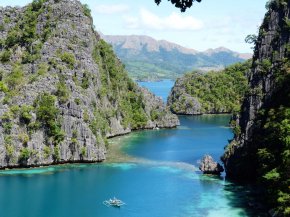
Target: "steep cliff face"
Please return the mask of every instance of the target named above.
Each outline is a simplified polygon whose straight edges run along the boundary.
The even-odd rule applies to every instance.
[[[239,180],[257,181],[264,186],[268,196],[270,206],[276,207],[278,212],[282,215],[290,215],[289,201],[290,195],[289,189],[290,173],[290,150],[289,143],[290,127],[289,123],[290,115],[290,88],[289,84],[290,80],[290,63],[289,59],[290,55],[290,27],[289,16],[290,2],[282,0],[276,0],[268,2],[269,9],[260,28],[259,35],[256,42],[251,72],[249,78],[250,89],[243,102],[241,116],[237,119],[236,134],[234,139],[228,146],[222,159],[225,165],[227,176],[234,179]]]
[[[250,63],[248,60],[247,62],[234,64],[221,71],[217,72],[199,73],[195,72],[189,73],[178,79],[175,83],[168,98],[168,105],[172,111],[177,114],[185,114],[189,115],[204,114],[229,113],[239,111],[244,94],[247,89],[247,80],[246,75],[250,68]]]
[[[259,35],[256,42],[251,72],[249,78],[250,90],[243,103],[241,115],[239,119],[239,125],[241,132],[236,137],[232,144],[231,150],[227,151],[225,157],[225,165],[227,169],[227,174],[235,176],[247,176],[247,172],[239,170],[235,164],[231,163],[231,160],[236,157],[239,149],[246,148],[249,143],[250,145],[253,138],[255,129],[261,127],[256,121],[259,111],[266,108],[271,107],[275,100],[274,96],[281,88],[281,79],[284,79],[287,75],[288,71],[287,67],[290,50],[289,41],[290,30],[288,21],[289,17],[289,4],[285,1],[273,1],[272,5],[265,17],[262,25],[260,28]]]
[[[105,159],[106,147],[106,138],[127,133],[137,129],[160,127],[174,127],[179,124],[177,117],[169,112],[160,99],[146,90],[139,87],[129,78],[122,64],[115,56],[110,46],[105,43],[93,29],[93,24],[89,9],[76,0],[34,0],[32,4],[22,8],[0,8],[0,44],[1,48],[0,63],[1,78],[0,85],[0,114],[1,118],[0,137],[0,168],[23,166],[33,166],[56,163],[85,161],[90,162],[101,161]]]

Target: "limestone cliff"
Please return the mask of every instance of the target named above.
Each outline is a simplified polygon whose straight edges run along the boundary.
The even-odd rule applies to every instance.
[[[260,197],[267,200],[269,208],[273,208],[270,212],[272,216],[290,216],[290,191],[289,187],[290,175],[290,148],[289,144],[290,126],[289,122],[290,118],[290,51],[290,0],[274,0],[268,2],[269,9],[260,28],[258,37],[255,40],[255,49],[251,72],[249,75],[249,82],[250,88],[244,100],[241,111],[241,116],[236,119],[235,136],[234,140],[227,146],[224,156],[222,157],[228,177],[239,181],[256,182],[261,186],[265,195]]]
[[[35,0],[24,8],[0,7],[0,81],[0,114],[1,118],[0,135],[0,168],[32,166],[70,162],[94,162],[104,160],[106,151],[106,138],[131,132],[132,130],[159,127],[174,127],[179,124],[177,116],[173,115],[163,104],[161,99],[135,84],[128,76],[122,64],[115,56],[110,46],[103,41],[93,28],[93,22],[88,7],[75,0]]]
[[[275,101],[276,94],[282,88],[280,81],[286,77],[288,72],[287,65],[289,62],[288,58],[290,53],[289,41],[290,32],[289,23],[289,2],[285,1],[272,1],[271,7],[265,16],[262,26],[260,28],[259,35],[256,42],[251,72],[249,78],[250,89],[243,102],[240,119],[237,119],[239,131],[236,135],[234,140],[228,148],[224,156],[224,161],[228,176],[247,177],[251,169],[252,168],[239,168],[239,164],[234,163],[239,157],[239,155],[243,153],[242,149],[246,149],[251,144],[253,139],[256,135],[254,135],[255,129],[262,126],[257,122],[258,113],[271,106]],[[283,91],[288,95],[286,85],[285,83]],[[287,101],[285,97],[283,101]]]

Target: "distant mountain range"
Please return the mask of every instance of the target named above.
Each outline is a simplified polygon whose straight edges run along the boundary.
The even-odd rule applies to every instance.
[[[223,69],[224,67],[237,62],[242,62],[251,58],[252,54],[246,53],[238,53],[223,47],[221,47],[214,49],[209,49],[202,52],[192,49],[186,48],[177,44],[163,40],[156,40],[152,37],[141,35],[120,36],[116,35],[105,35],[101,34],[101,37],[106,41],[112,45],[116,53],[125,65],[128,72],[133,79],[144,80],[150,80],[179,77],[184,73],[195,70],[202,71],[206,71]]]

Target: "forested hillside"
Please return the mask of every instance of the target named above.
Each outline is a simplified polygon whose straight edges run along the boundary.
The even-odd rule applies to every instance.
[[[224,70],[216,72],[212,71],[204,74],[196,72],[189,73],[177,80],[172,90],[168,99],[168,104],[173,112],[177,114],[197,114],[220,113],[235,113],[239,111],[243,97],[247,90],[247,78],[246,76],[250,68],[250,61],[243,63],[238,63],[228,67]]]
[[[215,49],[211,49],[201,52],[183,47],[177,44],[163,40],[158,41],[148,36],[133,35],[128,36],[100,35],[103,39],[112,45],[116,53],[125,65],[131,78],[141,80],[155,80],[168,78],[173,79],[180,77],[184,74],[193,70],[197,70],[203,72],[213,70],[220,70],[229,65],[239,62],[243,62],[251,57],[251,54],[247,54],[238,53],[222,47]]]

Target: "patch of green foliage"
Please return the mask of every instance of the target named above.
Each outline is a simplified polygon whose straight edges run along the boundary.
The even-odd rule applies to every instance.
[[[22,105],[20,111],[20,117],[19,115],[20,122],[21,122],[27,125],[31,122],[32,116],[32,111],[35,109],[31,106],[27,105]]]
[[[56,162],[60,161],[61,156],[60,158],[60,152],[59,145],[55,145],[54,148],[53,157],[55,162],[56,160]]]
[[[113,51],[112,47],[102,40],[99,40],[98,43],[93,52],[93,57],[99,66],[101,77],[101,83],[102,85],[99,94],[100,98],[105,97],[112,101],[117,101],[117,110],[121,112],[122,118],[122,123],[125,128],[129,126],[133,129],[141,128],[145,126],[148,120],[148,116],[146,114],[144,110],[143,98],[142,94],[138,89],[135,83],[129,78],[124,66],[118,59],[115,55]],[[101,114],[103,120],[108,120],[110,116],[114,115],[114,112],[108,112],[106,117]],[[94,123],[93,126],[97,126]]]
[[[13,144],[9,143],[7,143],[5,142],[6,155],[9,159],[13,158],[15,152],[15,148]]]
[[[261,179],[259,180],[267,186],[269,203],[277,205],[279,211],[286,216],[290,214],[290,200],[285,199],[290,197],[290,191],[289,187],[290,181],[290,109],[289,105],[279,105],[281,106],[267,109],[263,115],[258,118],[262,123],[262,127],[254,133],[257,137],[254,141],[259,148],[256,151],[256,156],[258,160],[258,166],[257,171]],[[287,101],[290,101],[289,96]],[[289,87],[287,91],[290,91]]]
[[[83,119],[87,124],[89,121],[89,115],[87,109],[85,109],[83,115]]]
[[[87,148],[86,147],[82,147],[81,149],[81,153],[80,151],[82,157],[85,157],[87,154]]]
[[[81,83],[81,87],[84,89],[87,89],[88,88],[90,83],[89,82],[89,73],[88,72],[84,72],[83,75]]]
[[[83,7],[83,11],[84,15],[90,18],[92,18],[91,14],[91,10],[87,4],[83,4],[82,7]]]
[[[7,85],[2,81],[0,81],[0,91],[1,91],[5,93],[9,91],[9,89]]]
[[[11,50],[3,50],[0,55],[0,61],[3,63],[5,63],[9,61],[12,54]]]
[[[78,139],[78,134],[77,130],[73,130],[72,135],[71,142],[73,145],[77,145],[78,144],[78,140],[77,137]]]
[[[30,75],[29,80],[30,83],[32,83],[36,81],[42,76],[46,75],[49,69],[49,67],[47,63],[40,63],[38,66],[38,68],[36,72],[36,73]]]
[[[28,143],[30,139],[29,135],[28,135],[25,133],[20,133],[18,136],[18,138],[21,142],[23,145],[27,145],[27,143]]]
[[[3,128],[4,134],[10,134],[13,126],[12,118],[13,120],[13,114],[9,111],[5,112],[1,117],[1,124]]]
[[[50,147],[45,145],[43,148],[43,153],[44,159],[48,159],[51,154],[51,150]]]
[[[30,158],[31,154],[32,153],[30,149],[26,147],[23,147],[20,151],[19,159],[20,163],[22,161],[26,161]]]
[[[261,70],[262,74],[267,74],[269,71],[272,64],[270,60],[268,59],[263,59],[261,63],[260,62]]]
[[[4,31],[5,30],[5,26],[2,22],[2,24],[0,24],[0,31]]]
[[[34,103],[37,117],[37,120],[40,124],[46,131],[47,136],[51,138],[54,144],[56,145],[60,143],[64,140],[64,133],[61,129],[61,125],[59,120],[58,119],[59,111],[57,107],[55,106],[56,98],[56,97],[47,93],[43,93],[38,96]]]
[[[23,66],[19,64],[15,64],[12,69],[11,73],[6,76],[4,80],[5,82],[8,86],[10,90],[14,90],[18,88],[22,83],[23,85],[24,79],[24,75],[22,67]]]
[[[74,68],[74,64],[76,63],[75,57],[73,53],[65,52],[64,52],[59,55],[59,56],[61,60],[67,64],[70,69],[73,69]]]
[[[185,75],[183,80],[184,80],[183,86],[185,87],[185,92],[190,95],[198,99],[201,104],[203,113],[213,112],[216,113],[230,113],[238,112],[245,93],[247,89],[247,80],[246,75],[250,67],[250,61],[243,63],[238,63],[228,67],[222,71],[216,72],[209,72],[205,74],[193,72]],[[177,104],[182,104],[181,102],[175,101],[170,109],[178,113],[178,108]]]
[[[38,69],[36,73],[40,76],[41,76],[45,75],[48,71],[49,67],[47,63],[41,63],[38,65]]]
[[[105,114],[104,112],[97,109],[95,109],[94,115],[94,119],[90,120],[90,122],[89,126],[92,132],[96,135],[98,135],[98,132],[100,132],[104,135],[105,135],[109,128],[109,124],[107,119],[105,118]]]
[[[58,82],[57,87],[56,96],[57,96],[60,103],[63,104],[67,102],[70,96],[70,92],[65,83],[64,80],[61,79],[59,83]]]
[[[80,106],[81,102],[80,98],[75,98],[74,101],[78,106],[79,104]]]
[[[43,3],[47,0],[33,0],[33,2],[27,6],[22,17],[13,28],[10,29],[4,43],[6,51],[10,48],[15,47],[13,46],[17,45],[27,48],[22,58],[23,63],[33,62],[40,57],[40,51],[42,47],[44,41],[41,35],[38,34],[36,29],[38,16],[44,11]],[[46,31],[47,29],[43,30]],[[48,28],[50,27],[45,27]]]

